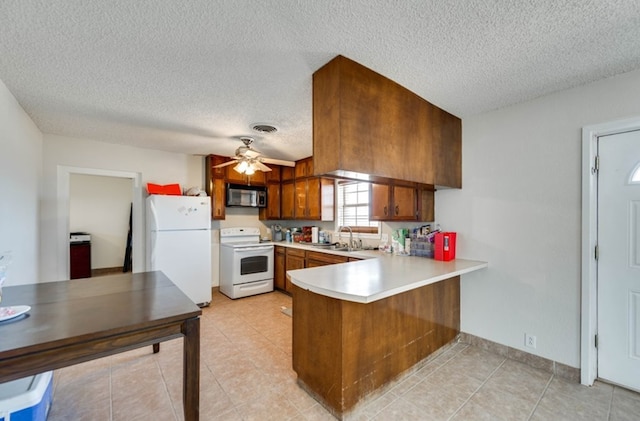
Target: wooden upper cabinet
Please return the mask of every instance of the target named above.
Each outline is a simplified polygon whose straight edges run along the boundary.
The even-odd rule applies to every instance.
[[[461,187],[461,120],[431,104],[405,88],[385,77],[343,56],[338,56],[313,74],[313,162],[315,175],[327,174],[354,178],[352,173],[371,175],[391,179],[404,180],[422,184]]]
[[[316,177],[310,177],[301,179],[295,181],[295,219],[309,220],[334,221],[334,196],[335,188],[334,180]]]
[[[414,187],[398,185],[392,185],[372,183],[370,189],[370,220],[407,221],[415,221],[420,219],[418,201],[418,190]]]
[[[224,220],[226,216],[226,204],[225,200],[226,190],[226,184],[224,179],[215,178],[210,180],[213,186],[212,192],[210,193],[211,199],[212,215],[212,219],[217,220]]]
[[[313,160],[312,156],[307,158],[303,159],[296,162],[295,170],[295,177],[296,179],[308,177],[313,176]]]
[[[417,202],[416,189],[412,187],[398,186],[393,186],[392,193],[393,191],[393,206],[392,213],[393,211],[392,219],[407,220],[417,220]]]
[[[257,171],[251,175],[242,174],[234,170],[234,165],[230,165],[227,167],[226,178],[229,183],[247,185],[265,185],[265,173],[261,171]]]
[[[435,221],[435,203],[434,190],[420,189],[418,191],[418,217],[419,221],[427,222],[431,222]]]
[[[295,167],[283,166],[281,168],[281,181],[290,181],[295,179]]]
[[[266,183],[279,183],[281,180],[281,166],[277,165],[269,164],[267,166],[272,169],[271,170],[271,171],[264,172],[264,178]]]
[[[213,168],[218,165],[223,164],[231,160],[231,159],[226,157],[215,155],[209,155],[207,158],[207,163],[206,167],[208,172],[207,175],[207,180],[214,178],[220,178],[225,179],[225,173],[226,167]]]
[[[225,200],[226,188],[225,176],[225,167],[219,168],[214,168],[215,166],[228,161],[227,158],[215,155],[209,155],[206,159],[206,181],[205,190],[211,198],[211,205],[212,219],[217,220],[223,220],[226,216],[225,208],[226,204]]]
[[[390,196],[390,186],[385,184],[372,183],[370,186],[370,220],[388,220],[391,214],[389,208],[391,203]]]
[[[293,181],[286,181],[281,184],[281,219],[293,219],[295,216],[295,185]]]
[[[280,183],[269,183],[266,185],[267,193],[267,207],[261,208],[259,210],[259,220],[274,220],[281,219],[281,187]]]

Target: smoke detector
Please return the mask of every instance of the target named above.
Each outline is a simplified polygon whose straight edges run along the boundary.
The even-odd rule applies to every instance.
[[[275,133],[278,129],[274,126],[270,124],[264,123],[255,123],[251,125],[252,130],[256,131],[256,132],[264,134],[268,134]]]

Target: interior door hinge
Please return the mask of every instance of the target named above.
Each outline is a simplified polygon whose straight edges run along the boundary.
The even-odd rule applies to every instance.
[[[592,174],[596,174],[599,170],[599,157],[600,156],[596,155],[594,161],[594,165],[592,168]]]
[[[598,346],[598,336],[596,333],[594,340],[594,344],[597,349]]]
[[[595,260],[598,260],[599,256],[599,249],[598,245],[596,245],[594,251],[594,256]]]

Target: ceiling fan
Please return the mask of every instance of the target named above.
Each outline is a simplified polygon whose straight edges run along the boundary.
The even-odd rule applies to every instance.
[[[295,162],[264,157],[259,151],[251,147],[251,145],[254,141],[254,139],[250,137],[240,137],[240,139],[244,145],[237,148],[235,154],[231,161],[214,166],[214,168],[218,168],[235,164],[234,170],[240,173],[250,175],[254,174],[256,170],[263,171],[272,171],[265,163],[276,165],[295,167]]]

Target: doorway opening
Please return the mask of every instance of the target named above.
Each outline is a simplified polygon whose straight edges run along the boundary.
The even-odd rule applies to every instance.
[[[70,279],[70,264],[69,235],[72,230],[71,216],[72,198],[72,177],[74,180],[75,190],[77,190],[77,181],[87,176],[110,178],[117,180],[123,180],[130,185],[129,203],[132,223],[131,256],[132,263],[131,268],[133,272],[142,272],[145,266],[144,243],[143,194],[141,184],[141,173],[62,166],[58,166],[57,176],[58,192],[57,244],[58,280]]]
[[[598,159],[598,138],[640,130],[640,118],[583,127],[582,156],[582,268],[581,290],[582,294],[581,305],[581,383],[585,385],[592,385],[598,376],[598,350],[597,346],[598,322],[598,266],[597,262],[598,248]]]

